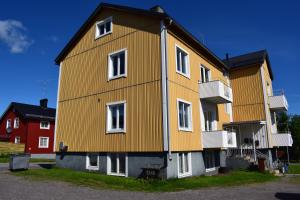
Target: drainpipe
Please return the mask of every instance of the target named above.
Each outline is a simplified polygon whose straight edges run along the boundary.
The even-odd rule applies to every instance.
[[[253,124],[251,124],[252,134],[253,140],[253,144],[254,158],[255,163],[257,159],[256,153],[255,140],[255,134],[253,128]]]
[[[168,151],[168,159],[172,161],[171,148],[171,140],[169,124],[169,101],[168,97],[169,95],[168,90],[169,92],[168,77],[168,67],[167,58],[168,60],[167,53],[167,27],[171,25],[173,20],[169,20],[167,25],[164,24],[166,23],[162,20],[160,23],[161,35],[161,54],[162,64],[161,68],[162,76],[161,81],[162,79],[162,97],[163,117],[163,131],[164,145],[163,147],[164,151]]]

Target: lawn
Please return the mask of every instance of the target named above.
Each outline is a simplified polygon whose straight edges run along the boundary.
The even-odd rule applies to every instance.
[[[288,170],[288,174],[300,174],[300,164],[290,164]]]
[[[24,171],[14,172],[15,175],[24,177],[29,179],[40,180],[62,181],[78,185],[87,186],[95,188],[136,191],[157,192],[164,192],[177,191],[191,189],[196,189],[205,187],[220,186],[230,186],[254,183],[261,183],[274,180],[278,178],[268,173],[264,173],[244,171],[234,171],[226,175],[212,176],[204,176],[181,179],[174,179],[162,181],[160,180],[153,180],[151,181],[139,179],[110,176],[97,173],[85,172],[80,172],[67,169],[54,168],[50,169],[35,169]]]

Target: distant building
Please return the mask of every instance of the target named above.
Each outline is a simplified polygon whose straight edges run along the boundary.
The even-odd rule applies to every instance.
[[[55,123],[55,119],[56,109],[47,107],[48,99],[42,99],[39,106],[20,103],[12,102],[5,111],[2,115],[0,119],[0,141],[4,141],[14,143],[20,143],[25,144],[24,153],[30,153],[32,157],[41,158],[51,158],[54,156],[53,149],[54,143],[53,145]]]

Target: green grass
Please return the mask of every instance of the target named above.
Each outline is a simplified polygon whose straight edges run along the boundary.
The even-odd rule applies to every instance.
[[[299,165],[295,164],[290,164],[288,169],[288,173],[291,174],[300,174],[300,165],[298,164]]]
[[[85,172],[80,172],[67,169],[53,168],[51,169],[34,169],[26,171],[17,172],[13,173],[18,176],[36,180],[43,180],[62,181],[78,185],[93,187],[94,188],[137,191],[156,192],[161,192],[176,191],[216,186],[229,186],[254,183],[260,183],[275,180],[278,178],[268,173],[264,173],[244,171],[234,171],[226,175],[212,176],[204,176],[181,179],[174,179],[162,181],[163,180],[151,180],[153,181],[139,179],[109,176],[97,173]]]

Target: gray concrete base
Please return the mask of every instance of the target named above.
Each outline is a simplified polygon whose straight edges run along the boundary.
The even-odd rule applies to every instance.
[[[31,158],[42,159],[55,159],[56,158],[56,154],[52,153],[54,154],[31,154]]]

